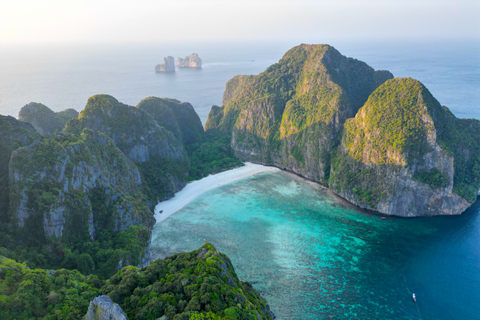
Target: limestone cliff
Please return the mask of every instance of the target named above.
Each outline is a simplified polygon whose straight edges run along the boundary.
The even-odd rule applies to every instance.
[[[138,168],[114,144],[112,140],[103,134],[86,129],[79,136],[67,134],[36,142],[28,146],[18,149],[12,154],[9,167],[10,189],[10,209],[24,243],[43,244],[49,238],[57,238],[66,243],[75,243],[93,240],[105,229],[110,229],[114,232],[120,232],[134,225],[143,225],[149,228],[154,224],[153,212],[145,205],[145,197],[142,193],[142,179]]]
[[[159,64],[155,66],[155,72],[160,73],[170,73],[175,72],[175,61],[173,57],[171,56],[167,56],[169,57],[164,58],[164,62],[163,64]]]
[[[191,104],[186,102],[181,102],[174,99],[150,97],[142,100],[137,106],[137,108],[149,114],[156,120],[158,124],[162,126],[174,134],[177,139],[184,144],[194,143],[202,140],[203,128],[201,121],[198,115]]]
[[[201,68],[202,66],[202,61],[198,55],[197,53],[190,54],[192,55],[187,56],[183,59],[179,57],[178,56],[177,62],[177,66],[180,68]]]
[[[396,79],[387,71],[375,71],[363,62],[343,56],[332,47],[325,45],[300,45],[287,52],[281,60],[257,76],[237,76],[227,83],[222,107],[213,106],[204,129],[208,131],[218,131],[232,136],[231,145],[241,159],[280,167],[326,185],[350,201],[362,207],[393,215],[410,216],[460,214],[476,199],[480,186],[480,122],[475,120],[460,120],[439,104],[422,84],[412,79]]]
[[[19,121],[12,117],[0,115],[0,223],[4,223],[8,222],[9,218],[7,214],[9,206],[9,163],[12,152],[21,147],[28,146],[36,140],[41,138],[32,125],[29,123]]]
[[[135,161],[140,168],[142,177],[146,184],[151,206],[155,205],[157,201],[170,197],[185,185],[188,169],[188,159],[184,147],[172,133],[158,124],[152,116],[137,108],[120,103],[113,97],[106,95],[97,95],[89,98],[86,106],[77,119],[68,122],[64,132],[78,134],[85,128],[105,133],[126,156]]]
[[[31,123],[40,134],[46,137],[52,137],[55,132],[61,132],[66,124],[69,120],[78,116],[78,112],[73,109],[68,109],[56,113],[44,105],[39,103],[31,102],[22,108],[19,113],[19,120]]]
[[[329,184],[330,188],[354,204],[383,213],[401,216],[423,216],[460,214],[474,202],[480,185],[480,172],[461,173],[468,167],[480,167],[479,149],[480,143],[471,137],[480,130],[480,122],[476,121],[476,128],[460,133],[464,124],[439,104],[421,83],[411,78],[396,78],[386,82],[375,91],[353,119],[346,121],[342,143],[334,160]],[[473,192],[465,187],[465,179],[472,180]],[[465,159],[466,152],[469,159]]]
[[[222,110],[214,109],[205,126],[207,130],[216,129],[232,134],[232,145],[238,157],[242,159],[276,166],[290,170],[313,180],[326,183],[330,163],[329,154],[339,138],[344,121],[356,113],[376,87],[393,76],[387,71],[375,71],[363,62],[342,56],[337,50],[327,45],[300,45],[287,52],[279,62],[271,66],[264,72],[256,76],[245,76],[235,77],[227,83]]]

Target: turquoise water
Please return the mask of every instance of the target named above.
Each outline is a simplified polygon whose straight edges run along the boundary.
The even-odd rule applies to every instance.
[[[208,240],[230,257],[240,278],[251,283],[269,302],[278,319],[477,319],[480,314],[480,220],[477,205],[461,216],[451,217],[412,219],[389,218],[382,220],[379,216],[361,211],[317,185],[285,172],[261,174],[209,191],[163,222],[155,226],[152,239],[153,258],[159,258],[197,248]],[[417,294],[417,306],[412,302],[411,293]]]

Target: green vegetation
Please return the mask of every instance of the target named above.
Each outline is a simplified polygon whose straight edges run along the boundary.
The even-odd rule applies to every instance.
[[[158,260],[141,269],[130,267],[125,268],[109,279],[101,290],[101,294],[107,294],[115,302],[119,304],[130,319],[157,319],[164,315],[171,319],[242,319],[272,319],[266,301],[247,283],[239,281],[231,263],[227,256],[218,252],[211,244],[206,244],[201,248],[189,253],[176,254],[163,260]]]
[[[25,265],[0,256],[0,319],[47,319],[51,320],[68,319],[81,319],[87,311],[90,300],[98,295],[103,282],[94,276],[84,276],[75,270],[70,271],[64,269],[53,271],[38,269],[30,269]]]
[[[202,142],[193,143],[186,146],[190,161],[189,180],[196,180],[206,176],[212,174],[243,165],[241,161],[237,159],[230,145],[231,137],[227,135],[213,131],[207,131]]]
[[[325,182],[329,179],[330,156],[325,156],[325,151],[330,152],[338,143],[343,123],[347,118],[353,116],[377,87],[392,76],[388,71],[375,71],[363,62],[345,57],[332,47],[325,45],[300,45],[288,51],[279,62],[271,66],[258,76],[236,76],[227,83],[222,108],[214,107],[211,111],[205,129],[235,134],[235,140],[232,145],[234,149],[255,151],[253,156],[248,152],[239,152],[243,160],[258,161],[288,168],[294,167],[310,178]]]
[[[374,91],[359,114],[353,119],[348,120],[345,124],[345,140],[350,155],[358,161],[363,161],[379,165],[391,163],[402,165],[406,164],[403,159],[406,158],[406,163],[411,164],[421,158],[424,154],[432,150],[427,141],[427,135],[434,130],[433,122],[427,122],[423,119],[428,119],[428,110],[421,94],[424,89],[423,85],[416,80],[409,78],[396,78],[387,81]],[[368,148],[368,159],[364,159],[364,151]]]
[[[210,243],[201,248],[189,253],[177,254],[162,260],[158,260],[141,269],[131,266],[123,268],[108,280],[104,281],[92,275],[84,276],[77,271],[33,269],[9,259],[0,256],[0,319],[80,319],[86,314],[89,303],[93,298],[101,294],[107,294],[121,306],[130,319],[157,319],[165,315],[172,319],[180,320],[199,319],[238,320],[274,319],[266,302],[248,283],[240,282],[227,255],[218,252]]]
[[[429,171],[425,170],[426,169],[416,171],[414,175],[413,174],[413,178],[419,181],[429,185],[434,189],[441,188],[448,186],[448,180],[446,174],[441,171],[437,168],[434,168]]]
[[[104,277],[112,275],[116,270],[120,260],[136,264],[144,254],[149,242],[149,229],[154,221],[152,213],[145,204],[146,198],[141,189],[138,170],[134,164],[122,154],[109,138],[100,133],[85,129],[80,136],[67,134],[44,140],[28,147],[18,149],[10,161],[13,171],[17,177],[9,187],[11,195],[11,210],[12,214],[0,230],[0,246],[4,256],[27,262],[29,266],[51,268],[75,268],[85,273],[93,273]],[[26,217],[23,223],[16,216],[17,210],[21,210]],[[26,201],[26,209],[19,206],[20,200]],[[131,220],[135,220],[141,226],[134,226]],[[127,214],[131,215],[130,220],[123,216]],[[94,224],[90,225],[92,215]]]

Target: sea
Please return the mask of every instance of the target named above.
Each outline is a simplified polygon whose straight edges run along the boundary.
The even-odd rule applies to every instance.
[[[154,227],[152,238],[152,256],[157,258],[195,249],[208,241],[230,257],[241,280],[250,282],[268,301],[278,319],[480,319],[480,206],[478,202],[460,216],[409,219],[390,217],[383,219],[378,215],[360,210],[320,186],[284,171],[259,174],[206,192],[178,212]],[[0,114],[17,117],[21,107],[30,102],[40,102],[57,112],[71,107],[81,112],[90,96],[97,94],[110,94],[122,102],[134,106],[146,97],[152,96],[173,98],[191,103],[204,123],[212,105],[220,105],[226,82],[237,74],[258,74],[280,59],[287,50],[300,43],[287,42],[232,42],[202,42],[123,45],[22,45],[0,47]],[[329,41],[343,55],[359,59],[376,69],[390,70],[396,77],[410,77],[420,80],[442,104],[448,106],[457,117],[480,119],[480,42],[476,41],[455,40],[441,41],[399,41]],[[198,53],[204,62],[201,70],[179,69],[173,74],[156,74],[154,68],[165,56],[184,57],[194,52]],[[412,293],[416,293],[417,303],[412,302]]]

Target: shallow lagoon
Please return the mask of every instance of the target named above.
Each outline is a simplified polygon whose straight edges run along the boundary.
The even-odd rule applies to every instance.
[[[152,254],[154,258],[161,258],[175,253],[193,250],[208,241],[230,257],[240,278],[251,283],[269,302],[278,319],[317,319],[321,318],[372,319],[476,319],[480,312],[480,229],[479,205],[476,205],[461,216],[414,219],[388,218],[384,221],[378,216],[357,209],[320,186],[285,172],[260,174],[208,191],[175,214],[155,226],[152,238]],[[418,304],[412,303],[411,292],[416,292]]]

